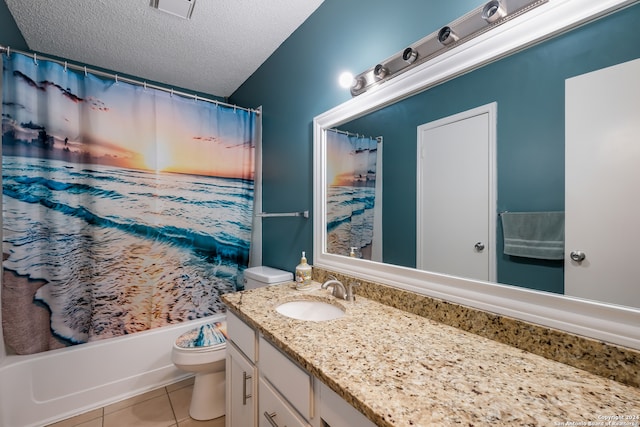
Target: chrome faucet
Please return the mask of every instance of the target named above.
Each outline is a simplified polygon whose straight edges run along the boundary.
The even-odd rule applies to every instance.
[[[334,276],[330,276],[329,280],[325,281],[321,286],[322,289],[327,289],[332,286],[332,295],[337,298],[346,300],[350,302],[355,302],[355,295],[354,288],[360,286],[360,283],[349,282],[346,288],[339,280],[337,280]]]
[[[360,283],[357,283],[352,282],[348,283],[346,295],[345,299],[350,302],[354,302],[355,300],[355,295],[354,288],[360,286]]]
[[[330,275],[330,279],[326,281],[321,285],[321,289],[328,289],[331,285],[332,289],[332,295],[339,299],[346,299],[347,292],[345,286],[338,280],[334,277]]]

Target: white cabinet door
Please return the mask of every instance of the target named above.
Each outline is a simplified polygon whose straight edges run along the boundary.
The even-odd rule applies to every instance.
[[[417,268],[424,270],[481,280],[495,280],[495,224],[496,220],[495,187],[495,128],[496,104],[494,103],[422,125],[418,127],[417,238]]]
[[[565,294],[595,300],[640,308],[640,265],[635,247],[640,240],[640,193],[638,189],[640,184],[640,59],[566,79],[565,212]],[[585,257],[583,261],[573,261],[571,253],[581,251]]]
[[[233,343],[227,341],[226,374],[226,417],[225,419],[226,427],[255,427],[257,423],[257,389],[256,385],[257,371],[253,364],[237,349]]]
[[[279,394],[264,378],[260,378],[259,392],[260,394],[260,409],[259,427],[309,427],[310,425],[297,415],[295,411],[283,400]]]

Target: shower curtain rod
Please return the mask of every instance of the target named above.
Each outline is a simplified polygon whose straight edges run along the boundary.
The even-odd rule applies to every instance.
[[[9,57],[12,52],[22,54],[29,57],[33,57],[35,64],[39,59],[56,63],[65,67],[65,69],[71,69],[88,73],[111,79],[116,82],[120,81],[144,87],[158,90],[169,93],[193,99],[197,101],[203,101],[235,109],[239,109],[245,111],[260,114],[260,110],[243,107],[203,97],[193,94],[174,90],[173,88],[169,89],[164,87],[138,80],[120,76],[117,74],[109,73],[90,68],[86,66],[81,66],[73,64],[69,64],[67,61],[63,61],[35,53],[12,49],[8,46],[0,45],[0,54],[5,54]]]
[[[342,130],[334,128],[330,128],[326,130],[332,131],[339,134],[344,134],[348,136],[355,136],[359,138],[362,137],[367,137],[364,135],[360,135],[360,134]],[[379,136],[375,137],[369,136],[368,138],[377,140],[378,142],[382,142],[383,137]]]

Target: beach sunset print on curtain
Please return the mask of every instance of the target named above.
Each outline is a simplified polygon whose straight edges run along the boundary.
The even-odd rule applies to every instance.
[[[2,170],[3,176],[3,257],[2,319],[5,343],[20,355],[126,334],[222,312],[224,308],[218,295],[235,290],[237,278],[248,263],[253,202],[255,113],[225,107],[65,69],[57,64],[14,54],[3,58]]]
[[[374,217],[377,153],[377,139],[357,136],[335,131],[327,131],[327,140],[327,251],[332,254],[349,255],[351,248],[355,248],[357,256],[367,259],[371,259],[371,245],[373,240],[374,226]]]

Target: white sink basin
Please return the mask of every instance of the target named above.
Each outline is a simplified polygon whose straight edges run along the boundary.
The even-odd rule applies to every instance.
[[[299,320],[316,321],[324,321],[336,319],[342,317],[345,313],[343,309],[335,305],[321,301],[307,300],[298,300],[281,304],[276,307],[276,311],[285,316]]]

